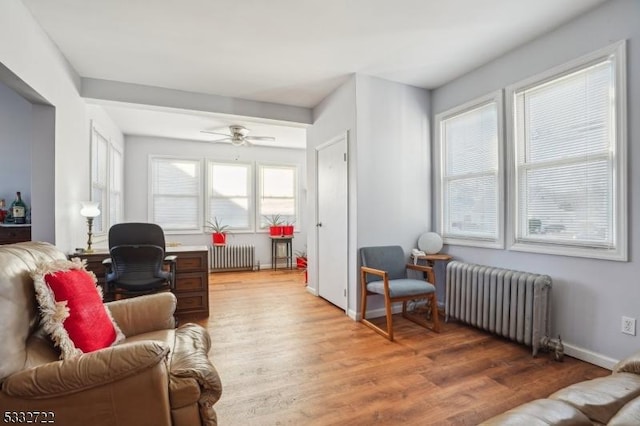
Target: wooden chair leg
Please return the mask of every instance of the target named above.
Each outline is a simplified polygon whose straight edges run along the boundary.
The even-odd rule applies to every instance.
[[[385,308],[386,312],[387,332],[388,338],[391,342],[392,341],[394,340],[393,333],[393,324],[392,307],[392,303],[388,294],[385,294]]]
[[[366,274],[363,272],[361,272],[361,290],[362,294],[361,305],[361,320],[366,320],[367,299],[366,278]]]
[[[431,313],[433,326],[432,329],[435,332],[440,332],[440,326],[439,315],[438,311],[437,298],[435,292],[430,295]]]

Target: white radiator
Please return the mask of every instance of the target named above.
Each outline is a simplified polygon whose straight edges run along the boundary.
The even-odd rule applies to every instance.
[[[452,318],[531,347],[535,356],[540,348],[544,347],[543,339],[548,340],[549,330],[549,314],[551,279],[548,275],[543,275],[453,261],[447,265],[445,312],[445,320]]]
[[[256,269],[255,258],[255,247],[252,245],[227,245],[223,246],[210,246],[210,271],[252,270]]]

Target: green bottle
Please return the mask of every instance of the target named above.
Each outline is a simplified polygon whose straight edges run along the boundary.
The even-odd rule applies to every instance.
[[[17,195],[11,206],[11,213],[13,220],[15,224],[26,224],[26,218],[27,206],[22,200],[21,196],[21,192],[16,192]]]

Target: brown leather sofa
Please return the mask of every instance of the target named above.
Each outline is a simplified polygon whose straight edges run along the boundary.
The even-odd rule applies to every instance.
[[[33,284],[30,274],[38,262],[65,258],[65,254],[49,244],[40,241],[0,246],[0,414],[7,423],[39,423],[45,420],[60,425],[217,425],[213,406],[221,394],[221,382],[207,355],[211,344],[207,331],[199,325],[189,323],[176,329],[173,315],[177,300],[170,292],[107,303],[108,309],[126,337],[124,341],[112,347],[85,354],[75,359],[60,361],[58,352],[47,335],[40,329]]]
[[[608,425],[625,426],[640,425],[640,351],[630,357],[618,363],[610,376],[585,381],[571,385],[552,394],[547,399],[539,399],[519,406],[484,422],[482,425],[492,426],[501,425],[573,425]]]

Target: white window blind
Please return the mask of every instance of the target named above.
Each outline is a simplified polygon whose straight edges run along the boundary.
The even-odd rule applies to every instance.
[[[534,244],[561,247],[575,248],[584,248],[615,252],[620,244],[620,207],[626,195],[622,189],[620,149],[617,132],[617,122],[624,112],[618,110],[619,90],[616,75],[617,59],[614,53],[567,72],[513,90],[513,110],[515,149],[515,243]]]
[[[150,206],[151,212],[151,221],[160,225],[165,231],[192,230],[201,230],[201,164],[200,160],[152,157],[150,166],[151,200]]]
[[[258,202],[259,206],[260,226],[261,229],[267,227],[266,216],[280,215],[281,220],[286,223],[295,223],[297,216],[297,199],[296,195],[297,181],[297,169],[293,166],[283,166],[259,165],[259,178],[258,182],[259,190]]]
[[[501,109],[501,94],[497,93],[472,102],[438,116],[437,120],[439,127],[439,146],[441,154],[440,225],[442,236],[448,243],[467,243],[473,245],[502,245],[501,218],[501,169],[500,165],[501,133],[499,126]]]
[[[209,162],[209,173],[208,220],[212,222],[216,217],[222,225],[228,225],[230,230],[252,230],[252,214],[252,169],[251,164]]]

